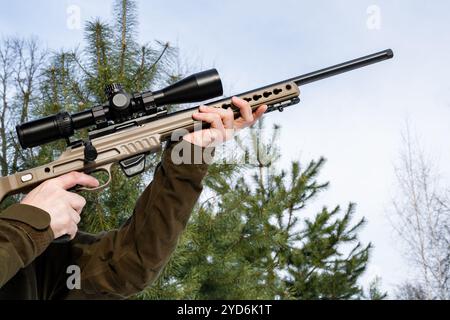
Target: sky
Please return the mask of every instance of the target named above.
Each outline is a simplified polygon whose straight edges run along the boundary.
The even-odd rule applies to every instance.
[[[450,151],[448,138],[450,134],[450,84],[448,77],[450,66],[450,25],[448,21],[450,2],[445,0],[426,1],[422,0],[318,0],[314,1],[294,0],[267,1],[263,0],[194,1],[168,0],[139,1],[139,41],[151,42],[155,39],[170,42],[178,47],[182,56],[198,69],[218,68],[227,93],[235,94],[388,48],[392,48],[396,54],[393,60],[301,87],[301,104],[291,107],[282,113],[272,113],[265,117],[268,125],[275,123],[282,126],[280,145],[282,155],[281,166],[289,166],[290,161],[299,159],[304,162],[324,156],[327,162],[321,174],[321,180],[331,182],[329,189],[316,200],[315,206],[357,203],[357,217],[365,216],[368,222],[360,235],[363,242],[373,242],[374,248],[369,269],[362,280],[365,285],[377,275],[382,277],[382,288],[392,293],[396,285],[413,276],[409,271],[408,262],[402,257],[388,217],[390,204],[395,191],[394,168],[401,145],[401,132],[408,121],[428,154],[437,161],[445,182],[450,186]],[[83,23],[95,17],[111,20],[112,1],[43,0],[36,2],[22,0],[10,1],[0,0],[0,35],[36,36],[50,49],[73,48],[83,43]],[[70,19],[78,11],[81,21],[79,26]]]

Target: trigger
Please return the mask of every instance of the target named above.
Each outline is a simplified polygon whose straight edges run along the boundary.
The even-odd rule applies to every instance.
[[[141,154],[121,161],[119,163],[123,171],[127,177],[131,177],[138,174],[143,172],[145,167],[145,154]]]

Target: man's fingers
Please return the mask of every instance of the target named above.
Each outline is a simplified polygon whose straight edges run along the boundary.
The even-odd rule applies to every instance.
[[[212,143],[223,142],[232,138],[236,130],[252,125],[262,116],[267,109],[267,106],[261,106],[254,112],[247,101],[233,96],[232,103],[240,110],[240,117],[236,119],[232,108],[224,109],[205,106],[200,106],[199,112],[193,114],[192,116],[194,120],[203,121],[208,123],[212,126],[209,129],[191,133],[185,136],[185,139],[190,142],[195,144],[204,146],[209,145]]]
[[[260,119],[267,110],[267,105],[263,105],[259,107],[258,108],[253,114],[254,118],[254,122],[255,122]]]
[[[258,109],[253,113],[254,119],[252,122],[244,124],[242,128],[251,126],[255,124],[263,115],[267,110],[268,107],[265,105],[261,105],[263,106],[258,107]]]
[[[71,214],[71,217],[74,223],[77,224],[80,222],[81,218],[81,217],[78,211],[73,210],[70,214]]]
[[[243,118],[238,118],[240,119],[236,120],[235,127],[238,129],[242,129],[251,126],[257,122],[263,115],[267,110],[267,106],[265,105],[261,105],[254,113],[253,111],[253,116],[254,120],[250,122],[245,121]]]
[[[60,218],[63,225],[62,232],[61,236],[66,234],[70,236],[70,240],[74,238],[78,230],[78,226],[77,226],[81,219],[80,214],[69,205],[68,204],[66,208],[64,211],[64,215]]]
[[[75,237],[78,230],[78,227],[76,223],[72,222],[67,228],[67,233],[70,237],[71,241]]]
[[[224,136],[225,138],[225,129],[221,118],[218,114],[214,113],[197,113],[193,114],[193,119],[200,121],[204,121],[210,123],[212,128],[214,128],[220,131]]]
[[[75,193],[71,192],[64,192],[65,194],[65,196],[70,205],[74,210],[80,214],[82,210],[86,204],[86,199],[81,196]]]
[[[71,188],[77,185],[79,185],[87,187],[96,187],[100,184],[99,183],[97,179],[91,176],[84,173],[74,171],[60,176],[56,178],[52,179],[54,183],[66,190]]]
[[[200,106],[199,110],[203,113],[214,113],[218,114],[221,118],[225,129],[233,129],[234,121],[234,114],[231,108],[225,109],[206,106]]]
[[[242,118],[247,122],[251,122],[254,120],[251,107],[250,106],[248,102],[244,100],[237,97],[232,97],[232,101],[233,105],[234,105],[240,109],[240,113]]]
[[[234,129],[234,124],[235,118],[234,114],[233,109],[229,107],[225,111],[226,115],[225,117],[224,124],[226,129]]]

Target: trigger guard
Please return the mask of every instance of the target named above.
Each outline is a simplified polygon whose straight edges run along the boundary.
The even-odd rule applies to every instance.
[[[111,167],[109,166],[106,168],[97,168],[96,170],[89,172],[91,173],[101,171],[105,171],[108,175],[108,180],[102,185],[97,186],[99,187],[90,188],[86,187],[82,187],[76,188],[76,191],[98,191],[103,189],[107,187],[110,183],[112,179],[112,177],[109,168]]]

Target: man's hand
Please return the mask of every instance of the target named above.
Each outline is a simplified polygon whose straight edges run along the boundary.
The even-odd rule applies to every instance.
[[[47,212],[51,218],[50,226],[53,232],[55,239],[63,235],[68,234],[72,240],[78,230],[77,225],[80,220],[80,214],[87,201],[81,196],[75,193],[66,190],[78,185],[89,187],[97,187],[99,184],[98,180],[93,177],[83,173],[77,172],[72,172],[53,179],[47,180],[34,189],[24,197],[21,203],[33,206],[41,209]]]
[[[193,119],[210,123],[211,127],[210,128],[192,132],[184,136],[183,139],[193,144],[204,147],[223,142],[231,139],[236,131],[254,124],[264,113],[267,109],[267,105],[261,105],[254,113],[252,110],[248,102],[242,99],[233,96],[232,101],[233,104],[240,109],[241,117],[235,119],[231,107],[226,110],[219,108],[200,106],[199,110],[200,112],[193,114]]]

